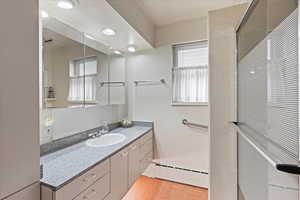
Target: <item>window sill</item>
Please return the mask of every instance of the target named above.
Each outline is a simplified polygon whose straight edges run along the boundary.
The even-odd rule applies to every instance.
[[[179,102],[177,103],[175,102],[171,103],[172,106],[208,106],[209,105],[207,101],[207,103],[185,103],[181,102],[183,103]]]

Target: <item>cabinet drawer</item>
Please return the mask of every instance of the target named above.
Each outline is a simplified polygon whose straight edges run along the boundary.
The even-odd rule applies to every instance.
[[[97,180],[102,177],[109,172],[109,166],[110,168],[109,160],[106,160],[96,166],[82,175],[77,178],[60,189],[55,193],[55,200],[71,200],[80,193],[91,185]]]
[[[141,144],[140,148],[141,152],[140,157],[141,155],[140,159],[142,159],[149,153],[153,151],[153,139],[151,138],[149,139],[145,142],[146,143]]]
[[[153,152],[151,152],[147,154],[140,162],[140,172],[141,174],[144,173],[144,172],[151,163],[153,158]]]
[[[101,200],[103,199],[109,194],[110,190],[110,175],[108,172],[104,177],[100,179],[83,192],[78,196],[73,200]]]
[[[145,143],[149,140],[153,138],[153,131],[151,131],[149,132],[140,139],[140,144],[143,145]]]

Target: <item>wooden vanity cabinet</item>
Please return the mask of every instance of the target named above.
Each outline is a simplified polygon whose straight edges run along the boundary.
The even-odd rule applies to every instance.
[[[128,160],[129,148],[126,148],[123,150],[111,157],[111,192],[109,196],[105,199],[112,199],[110,200],[120,199],[125,195],[128,190],[127,184],[128,182]]]
[[[42,185],[41,188],[41,192],[42,200],[74,200],[72,199],[80,200],[81,193],[86,194],[85,197],[88,196],[86,193],[93,188],[94,192],[98,195],[103,194],[107,195],[110,192],[109,187],[100,188],[96,186],[103,185],[110,185],[110,161],[111,160],[107,159],[83,174],[77,177],[69,183],[65,185],[61,188],[56,191],[52,191],[52,189],[46,186]],[[92,198],[87,198],[90,200]],[[98,188],[97,190],[94,188]]]
[[[111,157],[111,193],[104,200],[121,200],[124,196],[129,190],[138,178],[142,174],[152,161],[153,157],[153,133],[152,130],[120,152]]]
[[[144,172],[151,163],[153,159],[153,133],[151,132],[148,134],[147,134],[141,138],[140,151],[139,171],[140,174],[144,173]]]
[[[133,144],[129,146],[128,163],[129,167],[128,168],[128,189],[133,185],[140,175],[140,140],[137,141],[133,143]]]
[[[52,189],[43,185],[41,187],[42,200],[117,200],[121,200],[130,188],[151,162],[153,157],[153,133],[151,130],[142,137],[120,151],[83,174],[79,176],[72,181],[56,191],[52,191]]]
[[[101,200],[105,198],[110,192],[110,175],[108,172],[106,175],[97,181],[91,186],[86,190],[76,197],[74,200]]]

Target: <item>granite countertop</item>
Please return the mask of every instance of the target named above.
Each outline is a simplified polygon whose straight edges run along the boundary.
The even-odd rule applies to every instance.
[[[117,133],[124,134],[127,138],[122,142],[115,145],[104,147],[90,147],[85,144],[86,140],[58,151],[45,155],[41,157],[41,164],[43,164],[43,178],[41,179],[41,183],[50,187],[54,190],[57,190],[79,175],[80,175],[97,164],[103,161],[114,154],[144,135],[152,129],[152,127],[135,125],[130,128],[117,128],[109,132],[112,133]]]

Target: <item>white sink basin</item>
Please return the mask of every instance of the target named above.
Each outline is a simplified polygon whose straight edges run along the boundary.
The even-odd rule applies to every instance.
[[[95,147],[102,147],[114,145],[123,142],[126,138],[127,137],[121,134],[115,133],[110,133],[112,134],[107,134],[94,139],[90,139],[86,141],[86,145],[88,146]]]

